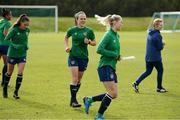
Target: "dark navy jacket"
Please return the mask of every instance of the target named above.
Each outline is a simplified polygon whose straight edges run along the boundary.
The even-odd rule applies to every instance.
[[[163,46],[162,37],[159,30],[151,29],[150,28],[147,39],[146,52],[146,58],[145,58],[147,62],[161,61],[162,60],[161,55],[161,49],[162,51],[164,44]]]

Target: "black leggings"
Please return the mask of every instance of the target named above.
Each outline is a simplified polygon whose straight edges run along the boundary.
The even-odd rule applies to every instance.
[[[160,89],[162,88],[162,84],[163,70],[163,65],[161,61],[157,61],[155,62],[146,62],[146,71],[142,74],[141,75],[136,81],[136,82],[138,86],[141,82],[143,80],[150,75],[154,67],[155,67],[158,73],[157,76],[157,88],[161,88]]]

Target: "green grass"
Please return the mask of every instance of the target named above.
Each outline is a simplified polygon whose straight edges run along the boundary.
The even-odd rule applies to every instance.
[[[123,31],[143,31],[147,30],[147,28],[151,20],[151,17],[123,17]],[[30,17],[30,27],[32,32],[54,32],[54,18],[50,17]],[[68,31],[67,30],[70,26],[74,26],[74,18],[70,17],[59,17],[58,20],[58,30],[62,32]],[[103,25],[99,24],[95,18],[87,18],[87,24],[88,26],[93,28],[93,30],[98,31],[104,31],[105,29],[106,28],[101,26]],[[15,16],[12,20],[13,23],[17,18]]]
[[[0,119],[93,119],[99,107],[100,103],[94,103],[90,110],[90,114],[86,115],[83,108],[77,109],[73,109],[69,107],[69,85],[71,78],[67,65],[67,59],[68,55],[64,52],[64,45],[63,40],[64,32],[60,32],[59,34],[47,33],[32,33],[30,36],[30,46],[26,69],[25,67],[24,80],[20,92],[21,100],[13,100],[12,95],[15,83],[15,79],[17,71],[15,69],[9,89],[9,98],[7,99],[0,98]],[[136,55],[136,59],[131,61],[123,61],[117,64],[117,73],[119,81],[119,97],[113,101],[111,105],[105,113],[105,117],[109,119],[180,119],[180,80],[179,82],[180,74],[180,61],[179,50],[180,42],[178,41],[180,37],[179,33],[163,34],[164,38],[166,42],[166,46],[163,52],[164,72],[164,85],[170,92],[163,94],[156,93],[156,71],[153,71],[152,75],[145,80],[143,82],[140,86],[140,94],[134,93],[131,87],[131,83],[144,71],[144,60],[146,32],[122,32],[121,36],[122,56]],[[90,95],[96,95],[105,91],[104,87],[99,81],[96,70],[100,55],[95,53],[96,47],[89,47],[90,59],[87,71],[86,71],[82,81],[82,86],[78,95],[79,102],[82,103],[83,96]],[[97,40],[98,42],[104,32],[95,32]],[[1,62],[0,67],[2,69],[2,64]]]
[[[147,30],[147,28],[150,22],[151,18],[152,17],[123,17],[123,31],[143,31]],[[70,27],[68,26],[73,26],[74,24],[74,18],[63,17],[59,17],[59,30],[61,31],[65,31]],[[97,20],[94,18],[87,18],[87,25],[91,27],[95,30],[98,31],[103,31],[105,28],[101,26],[103,25],[99,24],[98,24]]]

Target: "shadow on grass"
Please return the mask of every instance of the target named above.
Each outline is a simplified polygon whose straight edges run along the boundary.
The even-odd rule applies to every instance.
[[[14,101],[22,105],[26,106],[30,108],[42,109],[46,109],[55,110],[53,105],[49,105],[41,102],[33,101],[31,100],[33,99],[29,100],[25,98],[23,98],[16,100],[12,97],[8,96],[10,97],[8,99],[12,101]],[[14,89],[11,85],[9,88],[9,94],[13,93]],[[20,91],[24,94],[27,94],[32,96],[33,94],[32,93],[28,93],[23,91]]]
[[[78,118],[72,118],[74,119],[78,119],[76,120],[81,119],[92,119],[90,120],[94,119],[95,115],[96,115],[97,111],[95,111],[91,109],[90,108],[89,114],[86,114],[84,108],[84,106],[80,107],[82,108],[72,108],[73,112],[74,111],[78,114],[82,114],[86,116],[85,118],[80,118],[76,117]]]
[[[167,93],[159,93],[159,94],[169,97],[176,99],[180,99],[180,95],[178,94],[174,94],[177,92],[173,93],[168,91]]]
[[[8,99],[16,102],[22,105],[26,106],[30,108],[42,109],[46,110],[44,109],[53,110],[51,111],[55,110],[53,106],[54,105],[50,105],[43,103],[35,101],[24,99],[25,98],[16,100],[14,98],[10,98]]]

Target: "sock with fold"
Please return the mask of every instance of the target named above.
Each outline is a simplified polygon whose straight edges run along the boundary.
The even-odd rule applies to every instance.
[[[4,85],[4,82],[5,80],[4,81],[6,73],[7,71],[7,65],[4,65],[3,69],[2,70],[2,85]]]
[[[8,86],[11,76],[10,74],[9,76],[7,72],[4,77],[4,82],[3,89],[3,93],[4,97],[6,97],[8,93],[7,94],[8,90]]]
[[[17,94],[18,94],[18,92],[20,88],[22,83],[23,77],[22,75],[18,74],[16,80],[16,84],[14,93]]]
[[[106,110],[110,104],[112,99],[112,97],[108,94],[106,94],[102,100],[100,107],[98,111],[99,114],[103,115]]]
[[[93,96],[92,99],[93,102],[100,101],[102,101],[104,97],[106,94],[107,93],[102,93],[104,94],[100,94],[96,96]]]
[[[77,85],[70,85],[71,98],[71,102],[77,102],[76,96],[78,89],[79,89]]]

